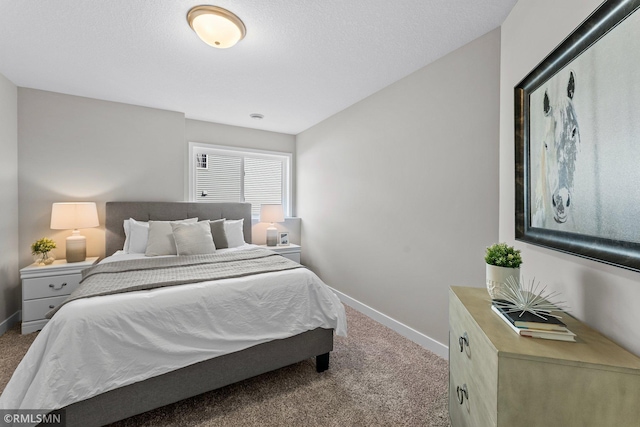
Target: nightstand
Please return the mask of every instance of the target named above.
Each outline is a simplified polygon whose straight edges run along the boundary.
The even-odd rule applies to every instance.
[[[64,260],[56,260],[50,265],[41,266],[33,264],[20,270],[20,275],[22,282],[22,334],[27,334],[42,329],[48,321],[45,317],[47,312],[61,304],[78,286],[81,279],[81,271],[97,263],[98,257],[88,257],[84,262],[68,263]]]
[[[287,246],[273,246],[259,245],[260,247],[271,250],[285,257],[298,263],[302,262],[300,256],[301,251],[301,247],[295,244],[291,244]]]

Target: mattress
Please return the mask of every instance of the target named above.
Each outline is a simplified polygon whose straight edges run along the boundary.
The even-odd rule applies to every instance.
[[[17,368],[0,398],[0,409],[57,409],[108,391],[225,354],[229,354],[269,341],[286,338],[320,327],[335,330],[337,335],[346,336],[346,318],[343,306],[334,293],[312,272],[305,268],[262,274],[75,300],[62,307],[40,333]],[[118,252],[100,262],[105,263],[145,256]],[[254,245],[247,245],[233,250],[241,250]]]

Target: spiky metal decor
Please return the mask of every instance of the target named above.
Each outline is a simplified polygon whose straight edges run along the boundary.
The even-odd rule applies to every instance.
[[[498,289],[497,298],[493,303],[507,312],[512,313],[521,312],[520,317],[524,312],[528,312],[547,321],[547,317],[561,318],[562,317],[551,313],[553,312],[566,311],[565,301],[551,302],[551,300],[560,296],[559,292],[546,292],[546,285],[540,289],[540,282],[535,283],[535,278],[529,281],[526,289],[520,284],[524,282],[524,276],[520,281],[511,276],[509,276],[503,286]]]

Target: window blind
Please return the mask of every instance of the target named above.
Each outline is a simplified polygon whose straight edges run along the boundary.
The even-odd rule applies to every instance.
[[[260,204],[282,204],[283,182],[283,161],[274,159],[258,158],[245,157],[244,162],[244,197],[245,201],[252,204],[252,216],[258,216],[260,212]]]
[[[286,214],[290,213],[290,179],[291,155],[287,153],[282,153],[253,150],[245,150],[228,147],[209,147],[204,145],[196,147],[191,151],[192,159],[192,180],[190,186],[192,192],[192,200],[206,202],[243,202],[252,203],[252,217],[259,217],[261,204],[282,204]]]
[[[242,159],[238,157],[210,154],[207,156],[208,164],[208,169],[196,168],[196,201],[222,202],[238,202],[242,201]],[[196,162],[199,161],[196,154]]]

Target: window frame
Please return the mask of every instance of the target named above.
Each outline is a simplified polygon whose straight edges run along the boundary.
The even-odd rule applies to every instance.
[[[248,157],[273,159],[277,159],[283,161],[283,180],[282,178],[283,209],[286,217],[291,217],[292,211],[292,166],[293,154],[289,152],[284,152],[268,150],[264,150],[235,146],[227,146],[195,142],[188,142],[188,200],[191,202],[198,202],[195,192],[196,190],[196,172],[198,169],[195,163],[195,155],[196,151],[207,150],[211,150],[212,153],[205,154],[217,154],[242,158],[241,165],[242,170],[241,179],[241,196],[243,202],[244,200],[244,158]],[[209,167],[209,161],[207,161],[207,170]],[[251,216],[254,218],[259,218],[259,216]]]

